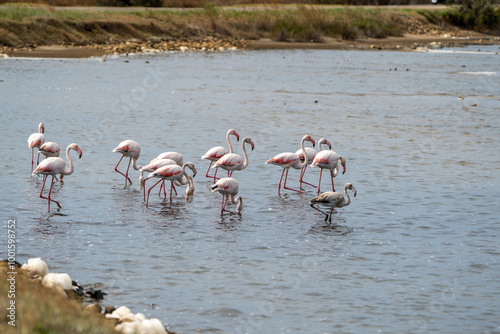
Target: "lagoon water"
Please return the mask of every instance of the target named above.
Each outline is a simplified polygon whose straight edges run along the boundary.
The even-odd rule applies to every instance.
[[[97,59],[4,59],[0,61],[1,178],[2,258],[6,258],[7,219],[16,219],[17,261],[42,256],[53,272],[66,272],[80,284],[101,283],[107,294],[103,303],[120,306],[160,319],[169,330],[181,333],[466,333],[500,332],[500,208],[498,204],[500,172],[500,56],[495,54],[499,46],[430,51],[426,52],[314,51],[303,50],[206,53],[177,53]],[[307,133],[317,140],[324,136],[333,143],[332,149],[347,159],[347,172],[334,180],[338,192],[347,181],[353,183],[359,193],[350,205],[335,212],[333,225],[325,226],[322,215],[308,207],[315,190],[306,186],[304,195],[284,190],[279,197],[276,190],[282,169],[264,162],[278,153],[298,150],[301,137]],[[120,156],[110,152],[124,139],[134,139],[142,145],[140,166],[165,151],[178,151],[197,166],[195,201],[188,204],[183,201],[184,186],[171,207],[153,192],[147,209],[138,188],[138,171],[132,171],[133,185],[124,189],[124,178],[112,170]],[[249,168],[232,175],[239,180],[244,206],[242,216],[220,215],[220,195],[210,192],[211,181],[204,177],[208,162],[199,158],[212,146],[223,145],[229,127],[254,140],[255,150],[249,152]],[[63,207],[48,213],[46,200],[38,198],[42,177],[30,178],[30,153],[26,140],[43,120],[47,141],[57,141],[63,148],[75,141],[84,152],[80,161],[72,150],[76,171],[54,187],[53,196]],[[306,172],[306,181],[318,182],[319,170],[312,168]],[[297,186],[298,170],[290,170],[289,185]],[[329,190],[328,178],[324,178],[322,190]],[[233,142],[237,152],[241,152],[240,143]]]

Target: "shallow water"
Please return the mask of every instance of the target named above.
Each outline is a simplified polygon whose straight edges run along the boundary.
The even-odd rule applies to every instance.
[[[426,53],[299,50],[215,53],[178,53],[124,58],[68,60],[26,59],[4,59],[0,61],[2,187],[3,245],[7,245],[6,219],[16,219],[19,263],[33,257],[43,257],[53,272],[65,272],[81,284],[104,282],[105,304],[128,306],[132,311],[159,318],[170,330],[182,333],[294,333],[308,331],[313,333],[500,332],[499,224],[499,194],[500,60],[495,47],[482,47],[479,53],[477,47]],[[324,136],[332,142],[334,150],[347,159],[347,172],[334,180],[338,191],[347,181],[354,184],[359,194],[350,205],[334,214],[334,225],[326,227],[322,216],[307,205],[316,192],[309,186],[305,195],[283,190],[281,198],[276,194],[281,168],[263,163],[277,153],[298,150],[301,137],[307,133],[317,140]],[[132,171],[134,185],[124,189],[124,178],[112,171],[120,156],[110,151],[123,139],[134,139],[143,146],[138,164],[144,164],[164,151],[179,151],[197,166],[195,201],[184,203],[182,186],[172,206],[160,200],[153,190],[148,209],[138,188],[138,172]],[[220,216],[220,195],[209,192],[210,180],[204,177],[208,162],[199,158],[212,146],[225,145],[225,133],[230,127],[255,141],[255,150],[249,152],[249,168],[232,175],[239,180],[245,207],[241,216]],[[84,152],[81,161],[75,158],[75,173],[54,186],[53,196],[63,207],[47,214],[47,202],[38,197],[42,177],[30,178],[30,153],[25,141],[43,120],[47,141],[58,141],[63,148],[76,141]],[[309,168],[305,180],[317,183],[319,171]],[[297,186],[298,170],[290,170],[290,185]],[[325,177],[321,190],[330,190]],[[236,152],[241,152],[240,144],[234,142]]]

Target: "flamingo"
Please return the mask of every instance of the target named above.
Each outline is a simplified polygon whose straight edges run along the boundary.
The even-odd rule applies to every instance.
[[[141,167],[137,167],[136,162],[140,155],[140,151],[141,149],[140,145],[136,142],[132,140],[125,140],[120,143],[112,152],[117,152],[123,154],[119,161],[116,165],[114,170],[119,173],[125,177],[125,188],[128,180],[132,185],[132,182],[128,176],[128,174],[131,162],[134,169],[139,171]],[[124,157],[129,157],[130,159],[127,169],[125,174],[118,170],[118,166]]]
[[[54,142],[47,142],[45,143],[39,147],[39,150],[38,155],[43,154],[46,158],[51,157],[59,157],[60,151],[60,145]],[[61,181],[64,175],[62,175],[61,173],[60,177]],[[56,176],[56,181],[58,180]]]
[[[194,192],[194,186],[193,179],[197,172],[195,167],[192,162],[187,162],[181,167],[177,165],[169,165],[159,168],[155,171],[149,174],[147,178],[156,177],[161,179],[151,187],[149,188],[147,197],[146,202],[146,207],[148,206],[149,198],[151,190],[159,183],[165,180],[171,181],[170,200],[170,204],[172,204],[172,192],[174,184],[178,186],[188,184],[188,187],[186,191],[186,201],[189,203]],[[186,167],[190,168],[193,172],[193,177],[189,176],[186,171]]]
[[[251,145],[251,149],[254,150],[254,144],[250,137],[244,137],[241,144],[244,157],[243,159],[240,154],[230,153],[226,154],[217,161],[212,168],[222,168],[228,171],[228,177],[232,176],[233,171],[237,170],[241,171],[248,166],[248,156],[246,151],[245,144],[247,143]]]
[[[36,133],[31,134],[28,139],[28,146],[32,151],[32,164],[31,171],[33,174],[34,156],[34,148],[36,147],[40,148],[39,147],[44,144],[45,140],[45,136],[43,135],[44,131],[44,124],[43,122],[39,123],[38,132]],[[39,158],[37,158],[37,167],[39,163]]]
[[[242,197],[240,196],[235,197],[238,193],[239,183],[236,179],[229,177],[225,178],[220,178],[211,188],[211,192],[218,192],[223,195],[222,198],[221,212],[221,216],[223,215],[224,211],[232,213],[240,214],[242,210]],[[237,203],[236,212],[224,209],[229,199],[233,205]]]
[[[310,206],[321,213],[325,214],[325,223],[328,219],[329,223],[328,226],[331,224],[332,216],[334,209],[346,206],[350,204],[351,200],[347,192],[347,189],[351,189],[354,193],[354,197],[356,197],[357,191],[351,183],[346,183],[344,186],[344,195],[337,192],[325,192],[320,195],[313,198],[310,202]],[[317,207],[313,205],[318,204],[331,208],[329,213],[323,211]]]
[[[80,159],[83,153],[76,143],[72,143],[67,147],[66,151],[66,155],[69,165],[69,170],[65,170],[65,162],[63,158],[57,157],[50,157],[42,161],[33,172],[32,175],[40,174],[44,175],[43,184],[39,197],[41,198],[48,199],[48,211],[50,211],[50,203],[51,201],[57,204],[60,209],[61,207],[58,201],[51,199],[51,193],[54,181],[55,176],[59,174],[64,175],[71,175],[74,170],[74,165],[69,153],[70,150],[74,150],[78,152]],[[51,175],[52,177],[51,185],[49,190],[48,197],[44,197],[42,194],[44,189],[47,175]]]
[[[300,189],[302,189],[302,183],[304,183],[314,187],[316,187],[317,186],[302,180],[308,165],[310,165],[313,161],[317,153],[317,151],[316,150],[312,148],[306,147],[305,150],[308,157],[308,164],[304,166],[301,170],[301,173],[299,179],[300,185]],[[326,139],[325,138],[321,138],[318,142],[319,151],[322,151],[322,145],[325,144],[331,149],[331,143]],[[303,154],[301,149],[300,149],[295,152],[297,153],[301,161],[305,160],[304,159],[304,154]]]
[[[148,178],[144,179],[143,174],[145,172],[153,172],[159,168],[169,165],[177,165],[177,164],[174,160],[170,159],[153,159],[149,164],[141,168],[140,173],[139,181],[140,183],[140,188],[143,188],[143,193],[144,199],[145,201],[145,190],[144,186],[145,182]],[[164,183],[163,182],[160,188],[160,189],[161,192],[162,187],[163,189]]]
[[[47,142],[45,143],[39,147],[39,153],[43,154],[46,158],[51,157],[59,157],[60,151],[60,145],[54,142]]]
[[[155,158],[151,162],[155,161],[159,159],[171,159],[175,161],[177,165],[182,166],[183,166],[183,155],[177,152],[164,152],[160,154]]]
[[[286,184],[289,168],[291,167],[295,169],[301,169],[308,164],[308,156],[304,147],[304,143],[306,140],[311,142],[314,148],[315,144],[314,139],[308,135],[305,135],[301,141],[301,149],[304,156],[304,161],[301,162],[301,160],[298,154],[290,152],[281,153],[270,159],[265,164],[272,164],[277,165],[283,168],[283,169],[279,183],[278,191],[278,195],[280,195],[281,185],[284,173],[286,172],[284,184],[284,189],[287,189],[302,193],[302,191],[287,187]]]
[[[338,175],[338,162],[340,162],[343,168],[342,174],[344,174],[346,170],[346,160],[335,152],[330,150],[325,150],[318,152],[311,165],[311,167],[318,167],[321,169],[319,178],[317,194],[318,196],[320,192],[320,188],[322,173],[323,169],[327,169],[330,170],[332,186],[332,191],[335,191],[333,179],[335,177]]]
[[[210,160],[210,164],[208,168],[205,176],[211,178],[213,178],[215,183],[216,179],[217,169],[215,169],[215,172],[213,176],[209,176],[208,174],[213,162],[217,162],[221,157],[227,153],[227,151],[224,147],[220,146],[216,146],[207,151],[201,158],[201,159],[205,159]],[[226,139],[229,147],[229,153],[233,153],[233,149],[232,145],[230,141],[230,135],[234,135],[237,139],[239,142],[239,134],[233,129],[229,129],[226,135]]]

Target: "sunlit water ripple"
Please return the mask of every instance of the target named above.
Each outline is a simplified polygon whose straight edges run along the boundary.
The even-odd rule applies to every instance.
[[[300,333],[362,333],[495,332],[500,330],[499,225],[499,190],[500,62],[495,47],[481,47],[481,53],[460,49],[430,53],[330,51],[277,51],[214,53],[171,53],[155,56],[134,56],[127,58],[67,60],[2,59],[0,64],[2,156],[1,195],[3,220],[16,219],[19,262],[35,257],[44,257],[53,272],[67,272],[80,284],[104,282],[105,304],[128,306],[132,311],[159,318],[171,330],[182,333]],[[333,226],[325,226],[321,215],[307,205],[316,192],[309,187],[304,195],[283,190],[281,198],[276,194],[281,168],[263,163],[278,152],[296,152],[303,134],[331,140],[334,150],[347,159],[347,172],[334,180],[338,191],[347,181],[354,184],[359,194],[350,205],[336,212]],[[138,172],[132,171],[134,185],[124,190],[124,179],[112,170],[120,156],[110,152],[123,139],[134,139],[142,145],[140,165],[164,151],[178,151],[197,166],[194,203],[183,202],[183,186],[172,207],[152,192],[149,209],[145,207],[137,183]],[[208,162],[199,158],[212,146],[224,145],[229,127],[254,140],[256,147],[249,154],[249,168],[235,173],[244,202],[243,216],[220,216],[220,195],[209,192],[210,181],[204,177]],[[83,149],[83,159],[75,161],[75,173],[54,186],[53,194],[63,208],[47,214],[47,202],[38,197],[42,178],[30,178],[30,152],[25,141],[41,121],[45,122],[47,139],[65,146],[75,141]],[[318,169],[308,169],[306,180],[317,183]],[[291,170],[289,183],[297,187],[298,170]],[[321,190],[330,188],[326,177]]]

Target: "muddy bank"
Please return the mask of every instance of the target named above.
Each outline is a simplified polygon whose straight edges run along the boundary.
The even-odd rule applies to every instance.
[[[296,49],[352,50],[375,50],[398,51],[410,51],[425,48],[459,47],[469,45],[477,45],[479,49],[481,45],[500,45],[500,38],[477,34],[467,37],[436,36],[408,34],[402,37],[389,37],[381,39],[367,39],[351,41],[330,38],[321,43],[287,42],[281,42],[268,39],[261,39],[252,41],[223,39],[181,40],[171,40],[167,41],[161,40],[146,41],[132,40],[125,43],[106,45],[78,46],[64,45],[40,46],[31,45],[19,48],[6,48],[0,49],[0,53],[5,57],[63,58],[74,58],[105,57],[111,55],[127,55],[133,53],[158,53],[168,51],[204,51],[247,50]]]

